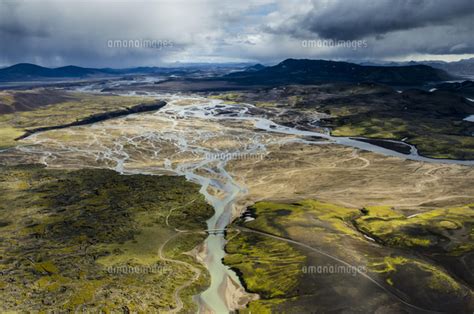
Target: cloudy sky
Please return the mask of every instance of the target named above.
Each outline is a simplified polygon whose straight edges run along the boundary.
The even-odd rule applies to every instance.
[[[0,5],[0,67],[25,61],[46,66],[61,66],[71,64],[94,67],[123,67],[147,65],[164,65],[175,62],[260,62],[268,64],[275,63],[289,57],[302,58],[346,60],[453,60],[474,57],[474,0],[246,0],[171,0],[167,1],[101,0],[55,0],[35,1],[1,0]],[[154,42],[155,47],[146,47],[147,42]]]

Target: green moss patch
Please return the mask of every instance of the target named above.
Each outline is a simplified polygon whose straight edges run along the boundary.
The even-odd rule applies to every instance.
[[[189,255],[184,254],[201,243],[205,236],[205,222],[213,213],[213,209],[206,203],[197,186],[180,177],[136,175],[121,175],[109,170],[48,170],[38,166],[19,166],[15,167],[0,167],[0,221],[8,222],[0,226],[0,270],[3,274],[0,283],[0,311],[46,311],[63,312],[72,311],[105,312],[129,311],[134,312],[153,312],[169,310],[176,307],[174,291],[195,276],[194,271],[185,265],[160,259],[159,250],[165,242],[174,237],[167,245],[164,253],[166,257],[185,261],[202,272],[202,276],[180,294],[186,311],[196,311],[191,296],[208,285],[208,277],[202,265]],[[172,208],[183,208],[172,211],[177,219],[169,219],[169,227],[166,223],[166,217]],[[187,232],[176,235],[175,226]]]
[[[224,260],[226,264],[236,269],[247,289],[260,295],[260,300],[251,301],[244,312],[269,313],[288,310],[314,308],[322,312],[330,310],[345,311],[370,311],[390,307],[396,312],[406,308],[404,303],[396,303],[397,298],[416,307],[436,311],[469,311],[472,307],[473,294],[470,285],[471,281],[470,271],[465,265],[471,265],[473,256],[473,233],[472,222],[474,215],[472,205],[443,209],[435,209],[409,217],[389,206],[371,206],[359,209],[345,207],[313,200],[306,200],[295,203],[258,202],[249,208],[255,218],[251,221],[240,220],[233,225],[240,231],[228,233],[227,254]],[[332,274],[308,273],[310,269],[316,270],[318,266],[331,265],[335,268],[343,265],[337,259],[359,266],[365,274],[385,287],[385,291],[359,274]],[[371,299],[370,303],[360,303],[361,298]],[[370,238],[379,242],[375,244]]]

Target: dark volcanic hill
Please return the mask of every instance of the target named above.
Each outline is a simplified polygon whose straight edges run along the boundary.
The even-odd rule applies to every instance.
[[[460,95],[465,97],[474,98],[474,81],[465,81],[463,82],[443,83],[436,86],[437,89],[440,90],[445,91],[449,91]]]
[[[428,82],[434,82],[447,80],[452,78],[449,74],[442,70],[433,68],[425,65],[399,66],[366,66],[345,62],[327,61],[323,60],[293,59],[288,59],[274,66],[264,68],[259,70],[236,72],[226,75],[224,78],[248,84],[263,84],[261,85],[273,84],[277,85],[284,84],[311,84],[323,82],[375,82],[394,85],[416,85]]]

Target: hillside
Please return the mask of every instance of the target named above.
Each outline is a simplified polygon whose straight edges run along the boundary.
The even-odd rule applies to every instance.
[[[437,69],[424,65],[402,66],[366,66],[345,62],[328,61],[324,60],[292,59],[287,59],[279,64],[256,71],[245,71],[232,73],[225,76],[227,79],[254,84],[311,84],[323,82],[362,82],[369,81],[387,84],[398,85],[415,85],[435,81],[442,81],[452,78],[449,74],[442,70]]]
[[[86,77],[95,75],[106,74],[106,72],[98,69],[77,67],[78,66],[67,66],[56,68],[49,68],[27,63],[21,63],[6,68],[0,69],[0,81],[31,80],[37,79],[58,78],[75,78]]]

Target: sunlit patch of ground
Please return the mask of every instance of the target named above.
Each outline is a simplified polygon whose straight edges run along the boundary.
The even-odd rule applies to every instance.
[[[313,198],[348,206],[359,207],[374,205],[388,205],[405,210],[411,214],[429,208],[441,206],[461,205],[474,202],[474,168],[467,166],[414,162],[334,145],[309,145],[297,143],[269,146],[270,154],[263,160],[234,160],[229,163],[229,171],[249,188],[248,203],[264,199],[281,200],[297,200]]]

